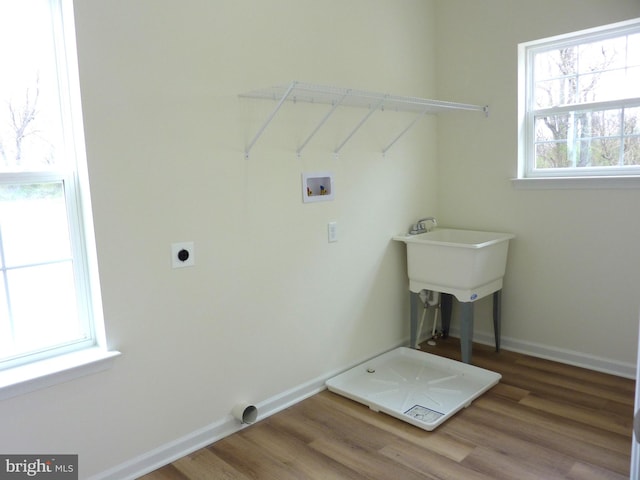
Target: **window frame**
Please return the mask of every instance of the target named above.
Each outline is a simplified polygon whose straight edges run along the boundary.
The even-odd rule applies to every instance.
[[[536,169],[535,164],[536,160],[535,149],[536,143],[535,118],[541,114],[553,114],[587,112],[595,112],[607,109],[640,107],[640,97],[625,98],[618,100],[579,103],[535,109],[534,103],[534,59],[536,54],[565,47],[579,45],[640,32],[640,18],[625,21],[571,33],[518,44],[518,155],[517,180],[525,184],[535,179],[540,183],[544,180],[553,180],[553,184],[569,188],[576,185],[595,186],[601,184],[600,179],[608,180],[626,178],[623,186],[634,186],[638,184],[634,179],[640,179],[640,166],[580,167],[569,167]]]
[[[41,172],[0,172],[0,184],[62,182],[67,215],[77,301],[78,314],[82,317],[86,338],[21,356],[7,361],[0,362],[0,399],[14,396],[109,368],[112,360],[121,352],[108,351],[104,327],[90,194],[83,126],[73,7],[73,0],[48,0],[53,28],[56,57],[56,68],[59,81],[58,92],[61,106],[64,155],[69,160],[66,166]]]

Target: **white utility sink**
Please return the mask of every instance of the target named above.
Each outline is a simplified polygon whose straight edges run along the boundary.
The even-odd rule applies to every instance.
[[[417,293],[424,289],[454,295],[460,302],[472,302],[501,289],[506,267],[506,263],[509,240],[515,237],[514,234],[444,228],[437,228],[429,232],[415,235],[400,235],[393,237],[394,240],[404,242],[407,246],[407,262],[410,292]]]

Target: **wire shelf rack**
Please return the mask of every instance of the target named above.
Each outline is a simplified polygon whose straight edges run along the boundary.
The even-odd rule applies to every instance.
[[[457,111],[473,111],[484,112],[488,117],[488,106],[483,106],[413,97],[386,94],[375,92],[292,81],[287,84],[252,91],[238,95],[242,98],[271,100],[277,102],[274,109],[246,147],[245,152],[245,158],[249,158],[249,153],[285,102],[330,105],[329,109],[306,139],[298,148],[296,152],[299,156],[305,147],[339,107],[354,107],[366,109],[366,113],[349,134],[333,151],[336,156],[373,113],[380,111],[410,112],[417,115],[410,124],[392,139],[382,151],[383,155],[403,136],[408,132],[423,115]]]

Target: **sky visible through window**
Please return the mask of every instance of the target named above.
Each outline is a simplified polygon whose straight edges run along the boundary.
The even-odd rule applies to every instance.
[[[640,33],[631,35],[542,52],[536,55],[535,67],[536,77],[536,107],[540,108],[585,102],[599,102],[640,96]]]
[[[55,45],[49,3],[45,0],[5,0],[0,3],[0,59],[3,73],[0,77],[0,150],[0,171],[16,171],[48,169],[52,166],[61,147],[58,139],[62,138],[57,77],[55,61]]]

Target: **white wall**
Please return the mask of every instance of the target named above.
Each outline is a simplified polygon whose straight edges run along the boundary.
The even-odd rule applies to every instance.
[[[123,352],[110,371],[0,402],[0,452],[78,452],[82,478],[101,472],[226,417],[239,399],[256,403],[402,343],[408,336],[408,307],[403,246],[389,240],[421,215],[436,213],[435,121],[427,118],[382,159],[380,148],[403,127],[404,115],[387,112],[372,119],[335,160],[330,153],[363,112],[339,115],[297,160],[294,149],[326,109],[287,108],[245,161],[242,149],[274,104],[238,99],[238,93],[296,80],[425,97],[435,96],[433,2],[422,0],[276,0],[260,1],[238,0],[75,0],[83,107],[106,329],[110,346]],[[302,171],[333,170],[337,193],[334,202],[303,205],[301,198]],[[196,267],[171,270],[170,243],[195,241]],[[327,243],[328,221],[338,221],[339,242]]]
[[[439,216],[448,225],[509,231],[518,235],[511,245],[503,302],[503,338],[507,345],[577,361],[589,360],[606,368],[629,367],[633,373],[636,355],[640,284],[640,224],[637,207],[640,203],[640,190],[629,189],[516,190],[509,179],[516,176],[517,148],[517,43],[619,21],[640,16],[640,3],[636,0],[544,0],[533,2],[521,0],[437,0],[437,71],[439,97],[490,105],[490,118],[480,122],[469,117],[446,118],[439,121]],[[482,302],[478,309],[477,334],[491,333],[489,304]]]

